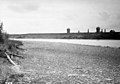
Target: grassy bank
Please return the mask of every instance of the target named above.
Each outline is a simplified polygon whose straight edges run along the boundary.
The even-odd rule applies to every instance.
[[[120,77],[120,49],[116,48],[104,47],[99,47],[83,45],[72,44],[60,43],[40,42],[23,42],[24,44],[23,48],[27,49],[28,50],[24,52],[26,55],[26,59],[22,61],[21,67],[22,65],[22,70],[25,71],[29,72],[26,76],[31,84],[78,84],[76,83],[85,84],[101,84],[99,83],[105,84],[105,82],[114,82],[114,84],[117,84],[120,80],[119,81]]]
[[[11,40],[7,39],[6,40],[5,38],[4,43],[0,43],[0,84],[5,84],[5,82],[7,82],[10,78],[9,77],[14,74],[18,74],[16,72],[11,69],[12,66],[14,66],[10,63],[5,54],[6,50],[9,50],[10,53],[18,54],[19,52],[19,48],[18,50],[19,46],[23,45],[22,42],[18,41]],[[15,57],[10,59],[14,60],[16,63],[19,62],[19,59]]]

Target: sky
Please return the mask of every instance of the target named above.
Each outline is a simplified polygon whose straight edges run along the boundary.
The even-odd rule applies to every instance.
[[[120,31],[120,0],[0,0],[0,22],[3,22],[3,28],[7,33],[14,34],[34,33],[62,33],[66,32],[66,29],[69,28],[71,29],[71,32],[77,32],[78,30],[81,32],[85,32],[89,29],[91,32],[95,32],[95,28],[99,26],[102,29],[107,29],[107,31],[111,31],[109,30],[113,29],[116,31]]]

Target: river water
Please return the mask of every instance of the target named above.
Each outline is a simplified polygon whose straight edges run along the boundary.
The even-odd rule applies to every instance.
[[[98,40],[84,39],[13,39],[15,40],[26,41],[30,41],[43,42],[58,42],[65,43],[76,44],[89,45],[100,46],[104,46],[107,47],[105,46],[112,47],[118,47],[116,48],[120,47],[120,40]]]

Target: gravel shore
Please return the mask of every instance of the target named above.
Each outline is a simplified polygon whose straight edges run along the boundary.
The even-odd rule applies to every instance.
[[[22,62],[21,66],[24,71],[27,71],[31,74],[27,74],[26,76],[31,82],[31,84],[78,84],[76,83],[81,84],[105,84],[105,82],[111,83],[112,84],[113,82],[117,84],[120,80],[120,49],[118,48],[103,47],[97,46],[93,46],[74,44],[61,43],[45,42],[26,42],[28,41],[22,43],[24,44],[23,48],[26,49],[27,49],[24,53],[26,57]]]

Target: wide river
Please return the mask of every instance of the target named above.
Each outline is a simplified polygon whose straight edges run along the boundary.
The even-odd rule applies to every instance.
[[[42,42],[40,41],[45,42],[56,42],[67,43],[76,44],[89,45],[99,46],[103,46],[116,47],[120,47],[120,40],[98,40],[84,39],[15,39],[13,40],[27,41],[31,41]]]
[[[77,44],[88,45],[99,46],[103,46],[107,47],[105,46],[112,47],[120,47],[120,40],[98,40],[84,39],[15,39],[13,40],[27,41],[32,41],[41,42],[39,41],[45,42],[43,41],[48,42],[57,42],[66,43]]]

